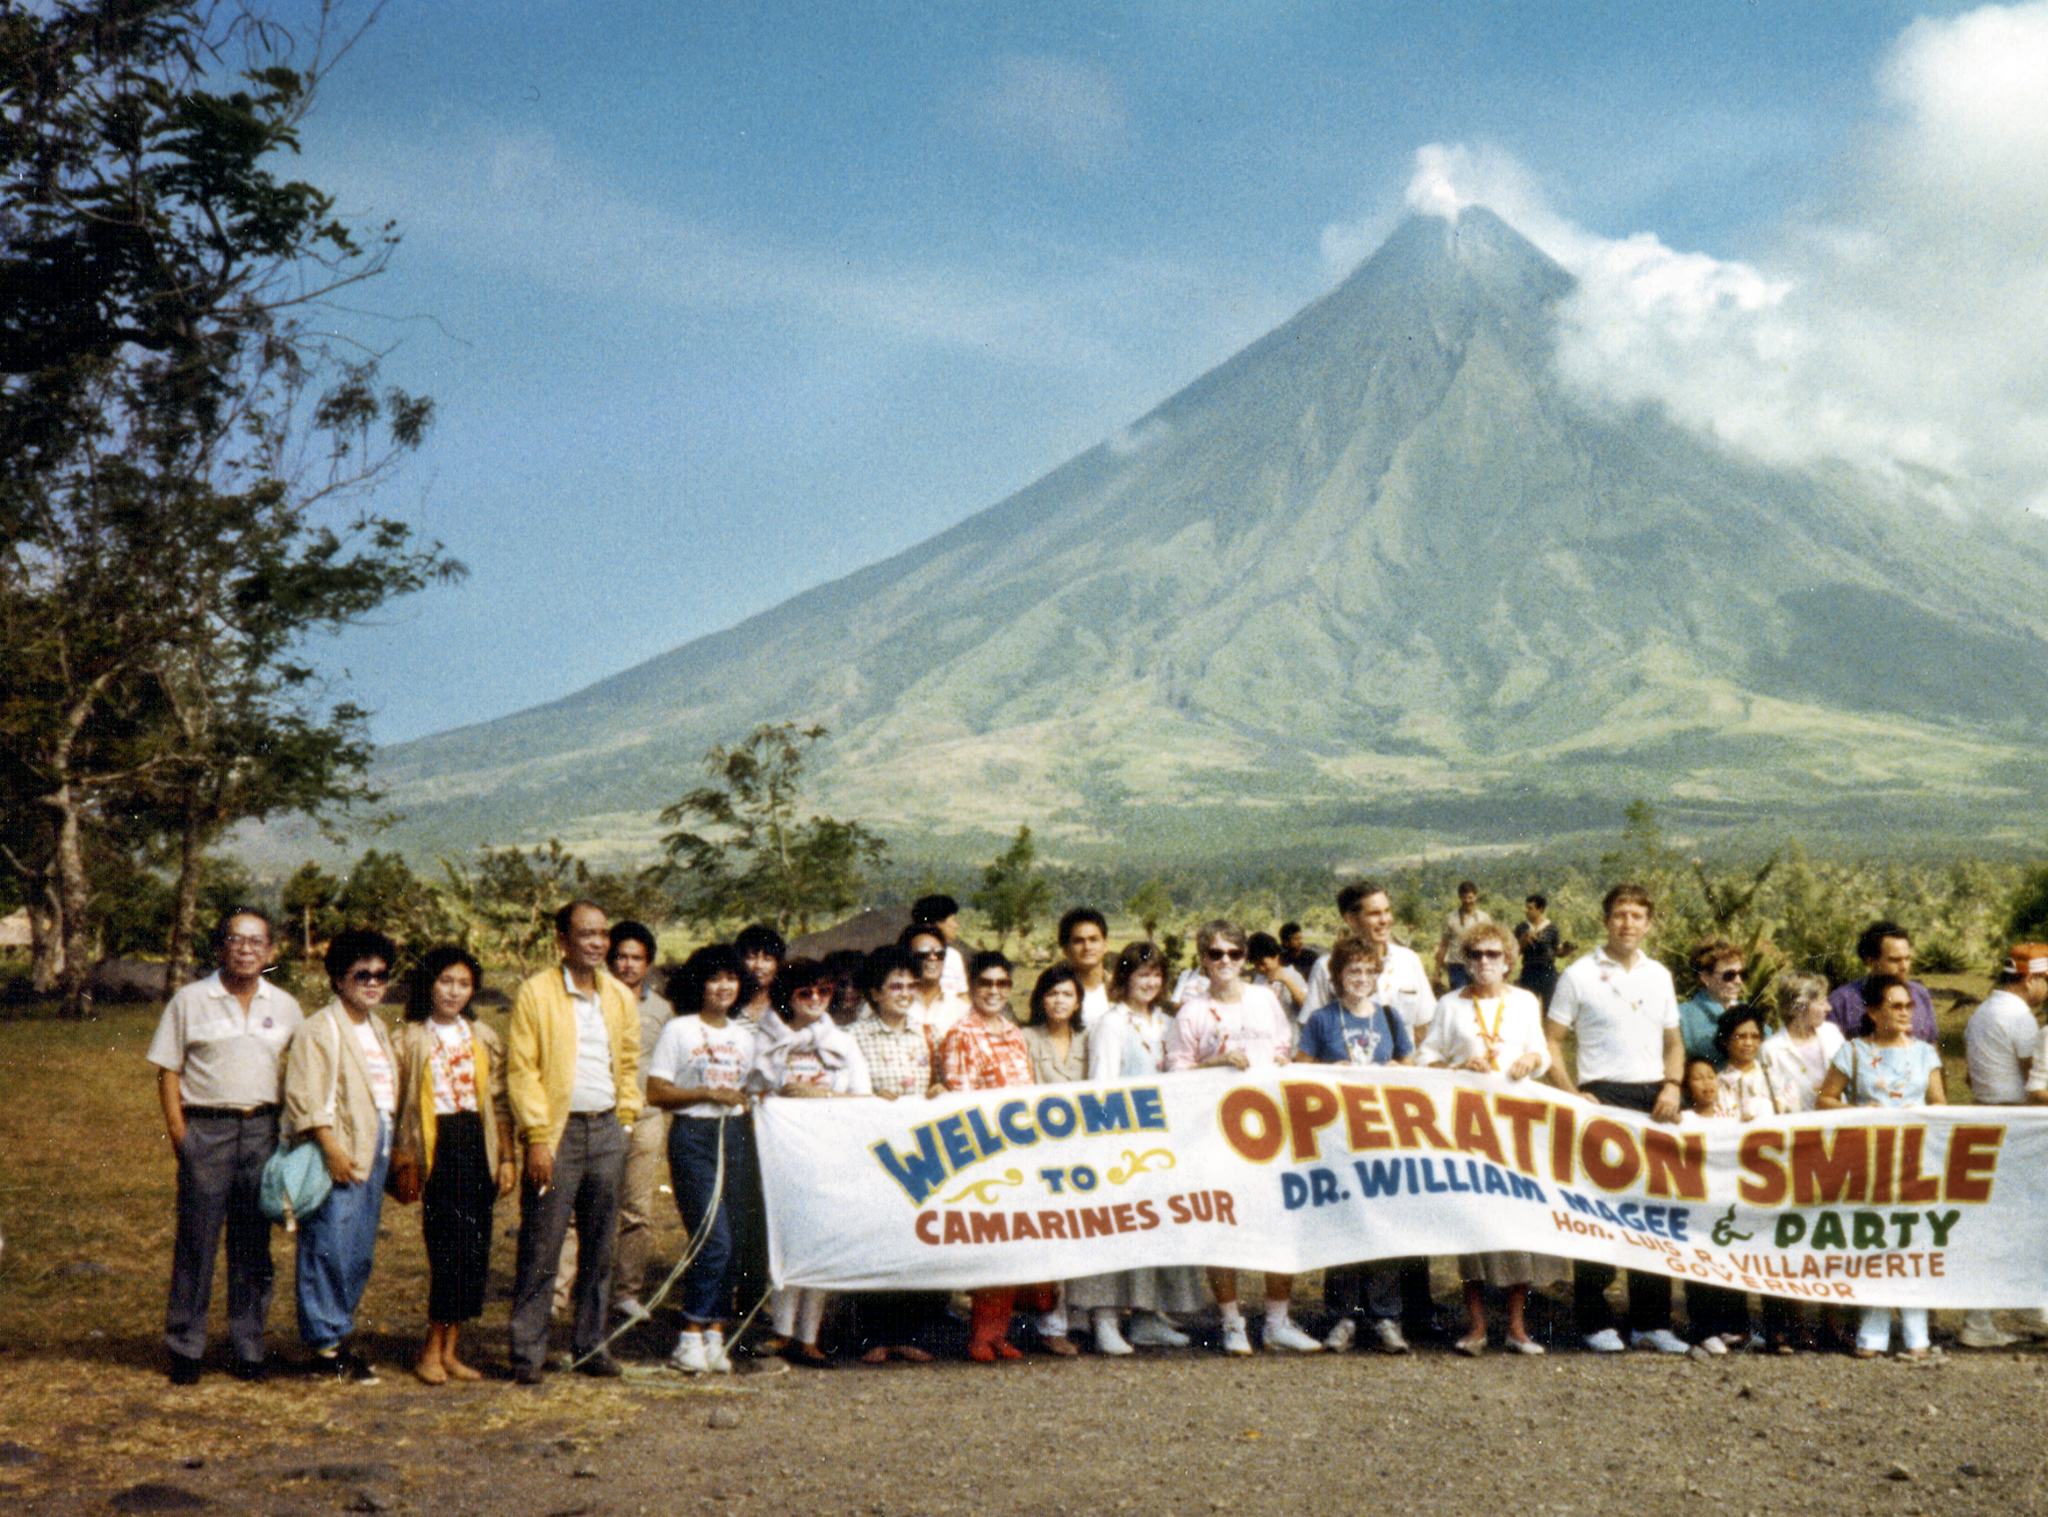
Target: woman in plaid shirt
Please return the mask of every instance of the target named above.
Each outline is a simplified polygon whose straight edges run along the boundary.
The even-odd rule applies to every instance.
[[[954,1091],[999,1089],[1033,1084],[1029,1054],[1022,1031],[1009,1011],[1013,967],[1000,952],[986,951],[976,954],[968,966],[972,1011],[946,1034],[940,1049],[946,1087]],[[1053,1294],[1047,1286],[985,1288],[971,1293],[972,1307],[969,1358],[984,1363],[1023,1357],[1008,1336],[1010,1319],[1022,1296],[1027,1310],[1045,1311]]]

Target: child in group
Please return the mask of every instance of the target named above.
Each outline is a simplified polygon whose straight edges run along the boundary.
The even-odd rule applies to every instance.
[[[1864,1035],[1842,1046],[1832,1061],[1818,1096],[1818,1108],[1936,1106],[1946,1104],[1940,1058],[1934,1047],[1912,1036],[1913,995],[1905,979],[1880,973],[1863,982],[1868,1015]],[[1879,1358],[1889,1350],[1892,1307],[1871,1306],[1861,1309],[1854,1357],[1861,1359]],[[1898,1308],[1904,1357],[1915,1360],[1931,1358],[1927,1308]]]

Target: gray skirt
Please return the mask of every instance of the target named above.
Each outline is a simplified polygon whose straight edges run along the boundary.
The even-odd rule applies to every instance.
[[[1459,1255],[1460,1281],[1498,1287],[1521,1285],[1548,1286],[1566,1279],[1567,1262],[1558,1257],[1521,1251],[1496,1251],[1483,1253]]]
[[[1068,1307],[1075,1309],[1106,1309],[1182,1313],[1201,1311],[1208,1303],[1204,1270],[1197,1266],[1146,1267],[1067,1280],[1064,1291]]]

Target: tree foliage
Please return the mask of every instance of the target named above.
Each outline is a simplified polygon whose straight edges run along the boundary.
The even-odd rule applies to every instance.
[[[980,886],[971,899],[998,934],[1000,943],[1006,944],[1011,934],[1027,939],[1033,923],[1046,916],[1052,901],[1052,886],[1037,862],[1037,850],[1028,825],[1021,826],[1008,848],[984,869]]]
[[[712,782],[691,790],[660,813],[661,823],[673,829],[662,840],[664,859],[655,876],[674,891],[682,916],[699,924],[765,919],[785,931],[809,932],[815,918],[847,912],[861,901],[870,871],[881,866],[887,854],[885,841],[860,823],[818,814],[800,818],[803,771],[812,748],[828,735],[823,725],[760,724],[736,745],[712,747],[703,760]]]
[[[461,567],[368,503],[370,492],[427,431],[432,403],[381,382],[376,355],[334,336],[330,296],[382,271],[397,240],[391,227],[354,228],[313,185],[278,175],[335,44],[329,5],[315,7],[297,36],[241,8],[188,0],[85,0],[0,15],[0,497],[0,733],[19,771],[2,787],[11,865],[60,920],[68,1009],[82,1011],[96,898],[89,837],[118,817],[168,838],[177,859],[171,956],[189,943],[207,849],[237,820],[360,800],[369,752],[359,708],[329,702],[301,651],[309,634],[340,626]]]

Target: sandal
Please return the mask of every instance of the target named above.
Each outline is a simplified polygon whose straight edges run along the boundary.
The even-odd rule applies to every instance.
[[[884,1345],[877,1345],[870,1348],[861,1355],[859,1362],[865,1365],[874,1366],[885,1364],[891,1356],[891,1349]]]
[[[900,1361],[917,1364],[928,1364],[933,1362],[933,1355],[921,1348],[914,1345],[896,1346],[892,1351],[895,1357]]]
[[[1042,1336],[1040,1342],[1044,1351],[1056,1357],[1067,1358],[1077,1357],[1080,1351],[1070,1338],[1063,1336]]]
[[[1473,1334],[1455,1341],[1454,1348],[1456,1352],[1467,1357],[1475,1358],[1484,1354],[1487,1347],[1487,1337],[1483,1334]]]

